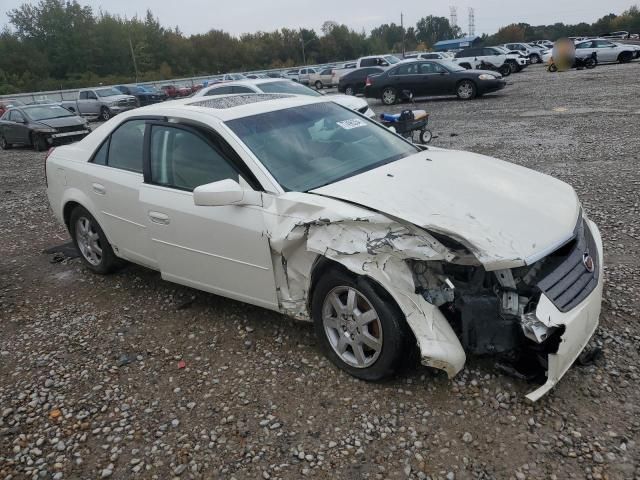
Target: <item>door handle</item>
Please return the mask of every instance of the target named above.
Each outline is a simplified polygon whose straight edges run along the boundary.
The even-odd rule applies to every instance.
[[[168,215],[159,212],[151,211],[149,213],[149,217],[152,222],[158,224],[163,225],[167,225],[170,223],[170,219]]]
[[[106,190],[104,186],[101,184],[97,183],[93,183],[92,186],[93,191],[97,194],[101,195],[105,195],[106,194]]]

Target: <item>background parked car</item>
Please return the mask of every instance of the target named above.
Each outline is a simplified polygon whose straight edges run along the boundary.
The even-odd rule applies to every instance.
[[[468,70],[450,61],[432,60],[430,61],[409,61],[393,67],[378,75],[368,76],[365,88],[365,97],[380,99],[386,105],[392,105],[401,100],[404,92],[409,92],[416,96],[456,95],[461,99],[468,100],[480,95],[496,91],[505,87],[506,83],[498,72],[478,70]]]
[[[378,74],[384,72],[384,69],[380,67],[365,67],[363,68],[353,70],[340,77],[338,85],[338,91],[347,95],[355,95],[364,93],[365,86],[368,75]]]
[[[609,39],[629,39],[631,34],[627,31],[617,31],[615,32],[605,33],[600,35],[600,38]]]
[[[14,99],[0,99],[0,116],[2,116],[8,109],[13,107],[24,106],[25,104],[24,102]]]
[[[168,98],[176,98],[178,95],[178,88],[174,85],[164,85],[160,87],[161,91],[162,91],[166,94]]]
[[[321,70],[314,73],[310,74],[309,79],[309,85],[313,86],[319,90],[323,88],[330,88],[336,85],[336,80],[333,75],[334,69],[332,68],[326,68]]]
[[[485,64],[498,71],[504,76],[510,75],[512,71],[520,68],[515,57],[497,49],[492,47],[475,47],[465,49],[457,53],[451,61],[466,69],[482,69]],[[515,62],[517,68],[514,64],[513,68],[512,66]]]
[[[509,43],[502,45],[507,49],[511,51],[516,50],[521,52],[527,56],[530,60],[532,64],[536,64],[541,62],[543,53],[547,50],[540,47],[534,46],[530,44],[517,42],[519,43]]]
[[[63,101],[62,106],[82,116],[98,117],[105,121],[109,120],[113,116],[117,114],[137,107],[137,102],[134,96],[123,94],[115,88],[108,87],[104,88],[86,89],[78,91],[77,99],[72,101]]]
[[[317,73],[315,68],[306,67],[305,68],[295,69],[290,70],[285,73],[285,78],[298,82],[304,85],[309,85],[309,79],[311,74]]]
[[[142,88],[138,86],[126,85],[119,85],[114,88],[124,94],[134,96],[137,101],[139,106],[143,106],[156,103],[163,101],[166,97],[163,95],[146,91]]]
[[[162,100],[163,101],[167,100],[168,97],[165,92],[153,86],[149,85],[138,85],[138,88],[145,92],[154,94],[160,96]]]
[[[598,62],[612,62],[629,63],[636,55],[636,50],[629,45],[616,43],[606,39],[595,39],[576,43],[576,55],[587,56],[596,51]]]
[[[255,93],[281,93],[305,96],[321,97],[322,94],[308,87],[287,79],[282,79],[278,80],[274,79],[259,79],[225,83],[206,88],[196,94],[195,97],[203,97],[223,95]],[[366,100],[345,95],[331,95],[330,99],[335,102],[347,108],[357,111],[370,118],[375,115],[369,106]]]
[[[64,108],[58,105],[30,105],[9,108],[0,118],[0,147],[5,150],[15,145],[24,145],[31,146],[41,152],[54,145],[73,142],[84,138],[91,130],[86,120]]]

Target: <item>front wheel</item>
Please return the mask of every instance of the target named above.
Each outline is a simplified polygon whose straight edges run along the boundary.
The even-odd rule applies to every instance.
[[[345,94],[349,96],[353,96],[355,95],[355,91],[353,86],[349,85],[345,88]]]
[[[108,121],[111,117],[111,113],[109,109],[106,107],[102,107],[100,114],[100,118],[104,121]]]
[[[532,64],[537,64],[541,62],[541,57],[537,54],[534,54],[530,55],[530,60]]]
[[[623,52],[619,55],[618,59],[620,63],[628,63],[632,61],[633,59],[633,54],[630,52]]]
[[[510,75],[512,73],[511,66],[507,64],[503,64],[498,70],[500,74],[504,77],[506,77]]]
[[[382,95],[382,102],[386,105],[393,105],[397,102],[398,98],[398,96],[397,92],[394,88],[390,87],[388,87],[383,90]]]
[[[323,85],[321,81],[316,81],[315,83],[315,87],[317,90],[321,90],[323,87]]]
[[[48,146],[46,140],[43,136],[38,134],[34,134],[32,137],[32,145],[35,150],[39,152],[46,150]]]
[[[85,208],[78,206],[73,211],[70,218],[69,229],[75,246],[79,253],[84,264],[92,271],[99,274],[107,274],[112,272],[121,265],[121,261],[115,255],[112,248],[99,224],[95,219]]]
[[[459,99],[464,100],[469,100],[475,98],[477,94],[477,90],[475,85],[472,81],[468,80],[464,80],[459,83],[456,92]]]
[[[325,273],[314,289],[312,305],[312,313],[316,335],[327,357],[337,366],[355,377],[370,381],[380,380],[393,374],[400,365],[402,360],[411,350],[407,325],[402,313],[390,298],[383,298],[370,281],[363,277],[357,277],[338,270],[332,270]]]

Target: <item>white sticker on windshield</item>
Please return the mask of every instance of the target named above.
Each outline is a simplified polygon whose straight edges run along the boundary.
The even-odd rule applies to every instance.
[[[337,125],[346,130],[348,130],[360,127],[367,126],[367,122],[359,118],[352,118],[354,119],[350,119],[337,122]]]

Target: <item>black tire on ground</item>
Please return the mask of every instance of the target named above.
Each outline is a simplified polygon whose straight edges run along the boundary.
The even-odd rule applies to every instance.
[[[413,358],[416,348],[415,339],[410,331],[403,314],[389,295],[367,278],[356,276],[337,269],[326,271],[315,286],[312,299],[312,314],[316,336],[325,354],[332,363],[353,376],[368,381],[376,381],[392,375],[398,370],[408,365],[407,359]],[[374,310],[380,322],[376,324],[376,331],[367,330],[368,334],[382,340],[381,350],[374,362],[367,366],[361,367],[354,366],[346,362],[336,351],[333,347],[323,320],[323,309],[328,296],[343,287],[353,289],[363,296]],[[351,351],[356,356],[352,346],[347,346],[347,352]],[[338,311],[334,309],[337,318],[339,316]],[[356,301],[361,302],[362,298],[358,297]]]
[[[315,83],[315,87],[317,90],[321,90],[323,87],[323,85],[321,81],[316,81]]]
[[[386,87],[382,92],[381,101],[382,99],[383,104],[388,105],[393,105],[398,102],[398,93],[396,89],[392,87]]]
[[[512,72],[510,65],[506,64],[501,65],[498,70],[500,74],[504,77],[505,77],[509,76]]]
[[[558,68],[556,64],[555,63],[551,63],[548,67],[548,71],[553,73],[558,71]]]
[[[41,135],[37,134],[33,134],[32,137],[32,145],[35,150],[39,152],[46,150],[47,150],[48,146],[48,145],[45,138]]]
[[[106,107],[102,107],[100,113],[100,117],[103,121],[107,121],[111,118],[111,114],[110,110]]]
[[[355,90],[353,86],[351,85],[347,85],[345,88],[345,94],[350,96],[354,96],[355,94]]]
[[[420,132],[420,140],[422,144],[427,144],[431,142],[432,138],[432,133],[430,130],[426,129]]]
[[[3,150],[8,150],[12,148],[12,145],[6,141],[5,137],[2,135],[0,135],[0,148]]]
[[[618,57],[618,61],[621,63],[628,63],[632,61],[633,59],[633,53],[631,52],[621,52]]]
[[[459,82],[456,88],[456,93],[459,99],[464,100],[471,100],[477,96],[477,90],[476,86],[474,82],[470,80],[463,80]]]
[[[102,229],[94,217],[82,206],[76,206],[71,214],[69,224],[69,230],[74,244],[80,255],[80,257],[85,265],[94,272],[103,275],[111,273],[123,265],[124,262],[116,256]],[[79,245],[79,240],[80,230],[79,223],[87,220],[90,226],[90,232],[98,235],[97,244],[101,250],[101,256],[100,261],[96,264],[91,262],[87,257],[85,252]]]

